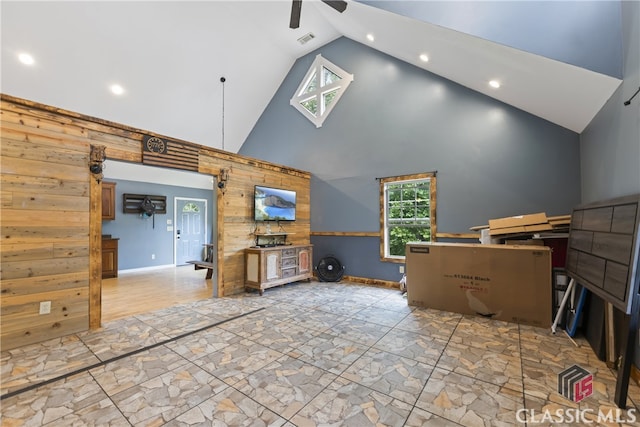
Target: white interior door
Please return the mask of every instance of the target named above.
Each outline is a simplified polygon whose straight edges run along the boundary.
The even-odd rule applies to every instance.
[[[207,239],[207,199],[202,199],[180,198],[176,196],[174,205],[175,207],[175,241],[176,265],[183,265],[192,260],[204,260],[206,255],[204,244],[210,243]]]

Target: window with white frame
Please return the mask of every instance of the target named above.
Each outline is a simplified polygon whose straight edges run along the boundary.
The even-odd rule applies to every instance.
[[[381,225],[380,254],[382,260],[389,261],[404,262],[406,244],[410,242],[423,241],[432,241],[436,231],[436,178],[435,173],[423,173],[412,175],[384,178],[380,178]]]
[[[313,63],[289,103],[299,111],[313,123],[318,127],[321,127],[324,121],[334,107],[349,85],[353,80],[353,76],[319,55],[317,55]]]

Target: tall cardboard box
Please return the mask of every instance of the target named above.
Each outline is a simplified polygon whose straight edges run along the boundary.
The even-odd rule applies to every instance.
[[[551,250],[547,247],[533,246],[438,243],[416,243],[407,245],[406,254],[406,271],[408,303],[412,305],[466,314],[478,315],[494,319],[526,324],[545,328],[550,327],[552,320]]]

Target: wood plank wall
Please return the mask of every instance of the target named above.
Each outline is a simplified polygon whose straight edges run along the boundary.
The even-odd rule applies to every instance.
[[[100,326],[100,302],[99,251],[101,224],[98,220],[100,205],[92,193],[100,188],[88,169],[90,145],[105,145],[107,158],[142,163],[142,135],[164,136],[72,112],[5,95],[0,95],[1,141],[0,199],[2,210],[0,218],[0,260],[0,295],[1,323],[0,344],[3,349],[10,349]],[[310,243],[310,173],[198,145],[198,168],[200,173],[219,176],[221,169],[227,169],[229,177],[224,190],[215,189],[218,209],[218,295],[225,296],[244,292],[244,249],[254,244],[253,189],[256,184],[291,189],[297,192],[297,221],[283,225],[292,243]],[[52,301],[51,314],[39,315],[40,301]]]

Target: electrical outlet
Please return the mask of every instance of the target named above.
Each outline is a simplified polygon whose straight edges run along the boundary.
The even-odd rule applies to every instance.
[[[51,312],[51,301],[42,301],[44,302],[40,302],[39,315],[48,314]]]
[[[405,267],[403,266],[399,266],[399,273],[403,274],[405,271]]]
[[[155,254],[152,254],[151,257],[152,260],[155,260]]]

